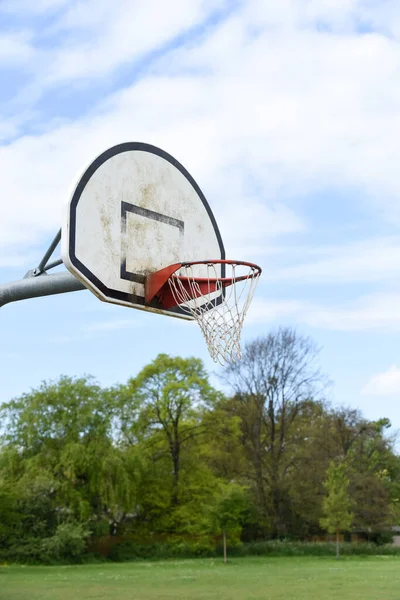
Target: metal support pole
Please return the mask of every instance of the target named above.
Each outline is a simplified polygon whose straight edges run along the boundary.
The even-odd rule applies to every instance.
[[[87,288],[81,282],[68,272],[62,272],[49,275],[45,274],[35,277],[30,277],[17,281],[4,284],[0,284],[0,307],[8,303],[25,299],[82,290]]]
[[[60,258],[46,264],[45,269],[46,273],[47,272],[53,268],[55,267],[63,264],[63,260]]]
[[[39,275],[46,270],[46,266],[49,260],[61,239],[61,228],[57,233],[55,237],[42,259],[39,264],[37,268],[32,271],[33,276]]]

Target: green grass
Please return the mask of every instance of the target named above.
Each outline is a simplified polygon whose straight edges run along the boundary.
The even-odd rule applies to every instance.
[[[345,558],[339,561],[329,558],[270,558],[254,557],[250,558],[238,558],[225,565],[219,560],[210,559],[152,562],[143,562],[57,567],[36,567],[0,566],[0,600],[154,600],[158,599],[179,600],[337,600],[400,600],[400,558],[391,557]]]

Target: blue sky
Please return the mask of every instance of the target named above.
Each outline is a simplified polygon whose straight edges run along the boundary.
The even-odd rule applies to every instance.
[[[220,225],[228,257],[258,262],[265,270],[242,335],[246,342],[281,325],[293,325],[321,345],[321,367],[334,383],[328,397],[334,403],[359,407],[368,418],[390,417],[395,428],[400,428],[400,337],[400,179],[398,173],[400,110],[400,8],[395,0],[240,0],[174,0],[167,5],[163,0],[79,0],[0,0],[0,158],[2,185],[0,204],[0,282],[18,279],[35,266],[59,228],[70,189],[84,166],[109,146],[126,141],[142,141],[160,146],[183,163],[202,187]],[[1,334],[0,357],[2,381],[0,401],[4,401],[61,374],[93,374],[104,385],[126,380],[160,352],[201,357],[211,373],[219,370],[209,358],[196,325],[101,303],[87,291],[5,305],[0,311]]]

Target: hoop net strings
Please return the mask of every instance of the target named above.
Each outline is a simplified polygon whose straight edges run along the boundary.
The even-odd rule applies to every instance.
[[[254,294],[259,278],[259,271],[253,267],[238,265],[234,263],[225,265],[227,272],[225,277],[232,280],[232,284],[225,287],[216,264],[209,263],[202,265],[183,265],[180,270],[169,278],[168,282],[175,301],[184,311],[192,315],[199,325],[207,344],[211,357],[222,365],[226,362],[239,360],[242,354],[241,350],[240,339],[243,322]],[[207,285],[201,288],[196,280],[200,275]],[[241,281],[236,281],[239,276],[245,278]],[[242,269],[248,269],[245,274]]]

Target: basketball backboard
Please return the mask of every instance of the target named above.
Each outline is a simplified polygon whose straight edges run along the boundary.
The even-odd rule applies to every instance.
[[[144,143],[130,142],[111,147],[96,158],[85,171],[74,189],[68,204],[67,215],[62,228],[62,259],[69,271],[103,301],[188,319],[193,318],[177,306],[164,311],[155,299],[146,305],[144,286],[147,275],[178,262],[225,258],[224,247],[216,221],[206,199],[194,179],[180,163],[161,149]]]

